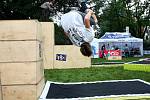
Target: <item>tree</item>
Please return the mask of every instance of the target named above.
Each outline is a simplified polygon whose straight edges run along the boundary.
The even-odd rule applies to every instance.
[[[101,24],[102,32],[104,33],[108,31],[112,31],[110,32],[117,31],[125,31],[125,27],[128,26],[130,27],[130,31],[132,35],[141,38],[143,38],[144,34],[143,27],[149,25],[150,21],[149,9],[150,9],[148,5],[149,5],[149,1],[147,0],[143,3],[139,0],[135,0],[131,2],[131,0],[111,0],[108,4],[103,11],[103,13],[101,15]],[[144,14],[147,13],[149,14]]]
[[[143,38],[146,27],[150,25],[150,2],[149,0],[145,0],[145,2],[141,2],[140,0],[94,0],[92,1],[96,4],[95,9],[96,14],[98,17],[98,24],[100,25],[102,34],[100,34],[101,36],[106,32],[111,31],[109,32],[120,31],[125,31],[125,27],[128,26],[130,27],[130,33],[134,36],[138,37]],[[44,21],[41,19],[42,13],[41,15],[41,10],[40,5],[46,0],[0,0],[0,18],[1,20],[8,19],[37,19],[40,21]],[[70,9],[70,7],[79,7],[78,0],[55,0],[54,4],[53,2],[54,7],[53,8],[54,14],[56,14],[56,12],[60,12],[65,13],[69,11]],[[50,21],[52,20],[47,20]]]
[[[40,0],[39,1],[35,0],[1,0],[0,5],[1,5],[0,8],[1,12],[0,13],[0,19],[27,19],[31,18],[35,19],[39,19],[40,15],[39,6],[41,2]]]
[[[39,19],[37,20],[42,21],[41,19],[42,13],[41,15],[41,10],[40,5],[45,2],[48,1],[52,1],[50,0],[0,0],[0,17],[1,21],[3,19],[31,19],[29,18],[34,19]],[[65,13],[69,11],[70,7],[74,6],[78,6],[78,4],[77,0],[54,0],[56,1],[52,4],[54,4],[54,9],[53,7],[54,15],[57,11]]]
[[[135,24],[136,22],[135,28],[136,32],[134,33],[136,33],[136,37],[143,38],[144,36],[144,27],[146,27],[150,21],[149,20],[150,16],[149,18],[149,13],[150,6],[147,5],[149,5],[149,1],[147,0],[146,0],[143,2],[140,1],[142,0],[136,0],[132,1],[132,7],[129,2],[128,6],[128,10],[132,10],[132,15],[134,19],[135,17]],[[148,14],[146,14],[147,12]]]
[[[123,17],[126,16],[125,7],[124,3],[120,0],[119,1],[113,0],[111,1],[113,2],[109,2],[107,6],[106,6],[104,10],[103,8],[103,13],[101,15],[101,24],[102,32],[104,33],[110,31],[108,32],[120,31],[124,31],[126,23],[126,19]]]

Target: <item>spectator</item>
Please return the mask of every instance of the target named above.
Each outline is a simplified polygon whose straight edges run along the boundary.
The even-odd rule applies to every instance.
[[[124,51],[125,57],[129,57],[129,48],[127,44],[125,44]]]
[[[110,50],[110,46],[108,42],[106,49],[106,50]]]
[[[102,54],[102,58],[106,57],[105,56],[105,52],[106,48],[105,49],[105,44],[103,44],[103,46],[101,48]]]
[[[52,12],[53,14],[53,10],[54,6],[53,7],[54,0],[48,0],[48,1],[43,3],[40,7],[42,10],[42,21],[49,21],[49,17]]]

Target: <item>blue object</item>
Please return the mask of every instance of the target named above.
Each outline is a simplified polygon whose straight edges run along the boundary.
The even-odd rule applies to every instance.
[[[63,54],[56,54],[56,60],[62,61],[66,61],[66,59],[67,55]]]

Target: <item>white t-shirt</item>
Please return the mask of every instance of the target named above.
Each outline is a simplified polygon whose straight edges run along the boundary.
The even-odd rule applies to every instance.
[[[84,42],[91,42],[93,40],[94,36],[94,32],[92,27],[89,28],[91,29],[87,29],[84,24],[82,16],[76,11],[71,11],[71,12],[64,14],[61,18],[61,25],[65,32],[68,33],[68,36],[70,40],[71,40],[74,45],[79,46]]]

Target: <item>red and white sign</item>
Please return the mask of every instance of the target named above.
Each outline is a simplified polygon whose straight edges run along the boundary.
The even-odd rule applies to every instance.
[[[110,55],[111,56],[121,56],[121,50],[109,50],[108,52]]]
[[[99,57],[102,58],[102,56],[107,56],[105,55],[112,56],[123,56],[121,54],[121,50],[103,50],[105,51],[100,50],[99,53]]]

